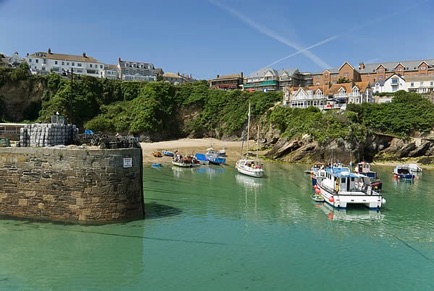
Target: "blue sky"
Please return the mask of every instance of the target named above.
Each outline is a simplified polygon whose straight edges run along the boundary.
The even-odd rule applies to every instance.
[[[198,79],[214,78],[218,76],[243,72],[246,76],[268,65],[277,69],[297,68],[301,71],[319,72],[325,69],[338,67],[348,60],[355,67],[360,62],[375,63],[404,60],[434,59],[434,0],[367,0],[363,1],[323,0],[151,0],[126,0],[122,1],[106,0],[0,0],[0,52],[10,55],[17,51],[21,56],[50,48],[53,52],[80,55],[84,52],[104,63],[115,64],[120,56],[124,60],[150,62],[168,72],[191,74]]]

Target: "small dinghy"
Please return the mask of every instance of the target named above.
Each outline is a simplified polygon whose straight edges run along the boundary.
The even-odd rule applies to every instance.
[[[325,201],[323,197],[320,195],[316,193],[312,193],[314,194],[311,194],[311,199],[315,201],[316,202],[323,202]]]

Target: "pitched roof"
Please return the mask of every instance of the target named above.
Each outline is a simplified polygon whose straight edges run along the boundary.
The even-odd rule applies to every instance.
[[[282,75],[283,74],[287,73],[290,76],[294,75],[294,74],[299,72],[300,71],[296,68],[292,68],[284,69],[277,70],[270,67],[266,67],[254,72],[247,76],[247,78],[261,77],[266,75],[269,71],[270,72],[275,76],[277,77]]]
[[[344,88],[346,93],[348,93],[352,91],[353,83],[341,83],[339,84],[333,84],[329,89],[329,93],[333,94],[337,94],[340,90],[342,88]]]
[[[116,70],[118,69],[117,65],[111,64],[105,64],[104,67],[105,70]]]
[[[364,69],[359,69],[358,71],[363,74],[364,73],[374,73],[376,69],[380,66],[384,66],[387,71],[394,71],[397,65],[402,64],[405,68],[405,69],[410,71],[413,70],[418,70],[419,65],[423,62],[424,62],[431,66],[434,66],[434,59],[428,59],[426,60],[402,61],[393,62],[377,63],[367,64],[363,64],[365,65]]]
[[[325,86],[320,86],[312,85],[314,86],[297,87],[291,86],[293,87],[287,87],[288,92],[291,93],[298,92],[296,91],[302,90],[306,92],[307,91],[311,91],[315,94],[318,90],[322,92],[324,96],[329,94],[329,88],[328,88]]]
[[[360,92],[365,92],[367,88],[371,87],[370,86],[370,83],[367,81],[364,81],[360,82],[355,82],[355,86],[357,86],[358,87]]]
[[[29,57],[38,58],[43,58],[55,60],[73,61],[80,62],[85,62],[90,63],[88,62],[96,63],[100,63],[99,61],[94,58],[90,56],[88,56],[84,53],[81,55],[74,55],[64,54],[52,53],[49,49],[49,52],[37,52],[30,55],[29,56]]]
[[[167,72],[163,74],[163,77],[168,78],[173,78],[182,79],[182,77],[177,74],[171,72]]]

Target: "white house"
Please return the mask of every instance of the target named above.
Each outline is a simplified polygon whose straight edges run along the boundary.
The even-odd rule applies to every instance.
[[[377,81],[373,86],[373,91],[376,93],[391,93],[396,92],[400,90],[406,90],[406,85],[405,77],[402,76],[398,74],[394,74],[382,81]]]
[[[119,58],[118,61],[118,71],[120,74],[120,79],[127,81],[156,81],[157,79],[158,69],[155,68],[153,64],[149,63],[142,62],[128,61],[124,61]]]
[[[117,65],[107,64],[105,64],[103,72],[103,78],[110,79],[119,79],[119,76],[118,69]]]
[[[37,52],[30,55],[27,54],[26,60],[29,65],[30,69],[33,74],[47,74],[51,72],[59,74],[68,74],[72,72],[75,74],[99,77],[103,76],[104,64],[100,62],[92,57],[88,56],[84,53],[81,55],[74,55],[53,53],[49,48],[47,52]]]
[[[423,94],[428,94],[432,92],[434,92],[434,75],[428,75],[426,76],[406,76],[405,79],[405,84],[404,86],[406,91],[411,92],[413,92]]]
[[[336,109],[345,110],[347,104],[373,103],[374,101],[372,94],[372,90],[368,82],[352,82],[348,83],[334,84],[330,87],[322,86],[292,87],[288,87],[284,88],[283,105],[292,107],[293,108],[306,108],[311,106],[316,107],[322,110]]]

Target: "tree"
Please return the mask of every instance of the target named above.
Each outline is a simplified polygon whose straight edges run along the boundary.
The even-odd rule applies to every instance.
[[[336,83],[339,84],[345,83],[349,83],[352,81],[347,78],[343,77],[339,77],[339,78]]]

